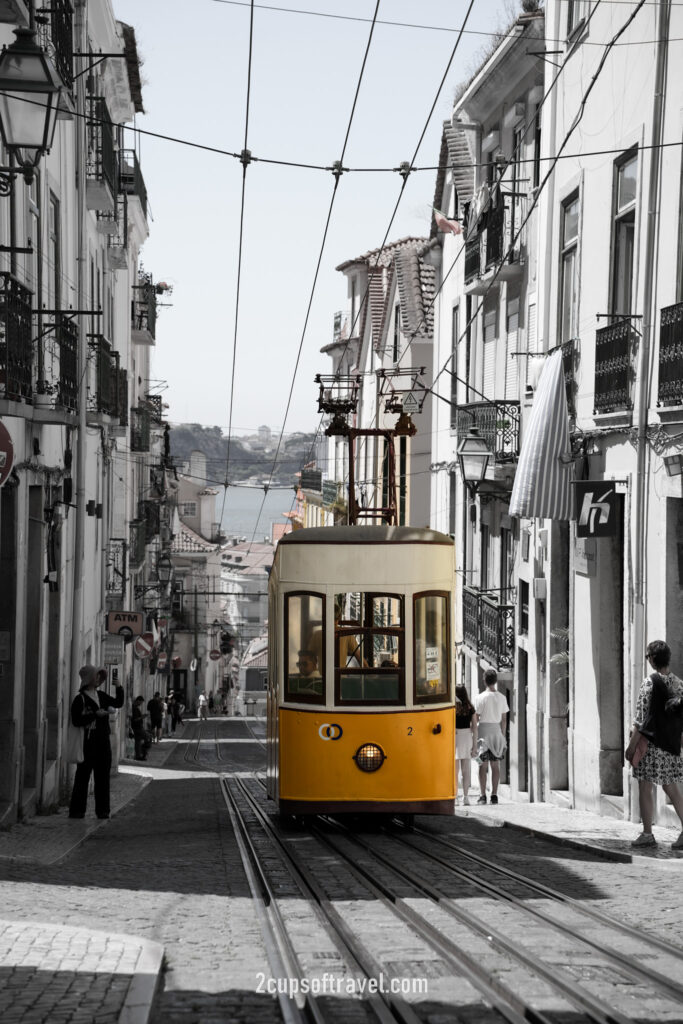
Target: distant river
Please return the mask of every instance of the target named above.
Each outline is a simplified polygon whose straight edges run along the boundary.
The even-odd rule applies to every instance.
[[[250,541],[256,529],[255,540],[261,542],[267,536],[270,540],[272,523],[283,524],[287,522],[282,513],[290,511],[294,497],[294,493],[291,487],[271,488],[266,496],[257,526],[257,518],[265,494],[261,488],[230,486],[228,490],[222,522],[223,529],[228,536],[246,537]],[[223,491],[217,497],[217,515],[220,515],[223,499]]]

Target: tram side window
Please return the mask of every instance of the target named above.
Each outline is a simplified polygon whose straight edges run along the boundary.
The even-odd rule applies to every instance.
[[[334,624],[335,630],[334,641],[336,700],[342,703],[398,703],[404,700],[404,658],[403,599],[397,596],[357,592],[335,594]]]
[[[285,649],[286,655],[285,700],[319,703],[324,702],[324,655],[325,651],[324,634],[325,598],[321,595],[305,593],[287,594],[285,609]]]
[[[433,593],[415,596],[414,606],[415,656],[415,698],[417,702],[446,699],[449,692],[449,599],[447,594]]]

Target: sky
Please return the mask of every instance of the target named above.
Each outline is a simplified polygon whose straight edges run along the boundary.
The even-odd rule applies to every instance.
[[[145,269],[174,288],[159,311],[152,375],[162,383],[169,421],[217,425],[238,435],[268,424],[275,433],[316,430],[318,423],[316,373],[331,373],[331,360],[319,350],[332,340],[334,312],[347,309],[346,280],[334,267],[381,245],[400,190],[401,178],[395,171],[351,172],[341,175],[315,289],[314,280],[334,185],[332,172],[251,162],[246,173],[239,303],[236,320],[242,165],[235,157],[205,151],[204,146],[239,154],[244,149],[250,28],[250,3],[221,0],[112,0],[116,18],[134,26],[142,65],[144,115],[137,115],[136,128],[195,144],[187,145],[139,134],[136,144],[149,197],[150,235],[141,254]],[[300,0],[289,12],[272,8],[289,6],[286,0],[272,0],[268,7],[254,7],[247,147],[255,157],[328,167],[341,156],[377,0]],[[381,0],[344,157],[348,168],[394,168],[413,157],[471,0]],[[493,31],[509,23],[520,5],[513,0],[474,0],[468,21],[415,163],[418,167],[438,164],[442,122],[450,116],[456,86],[474,72]],[[436,170],[412,173],[388,240],[429,234]],[[234,353],[234,396],[230,404]],[[381,21],[412,23],[411,28]]]

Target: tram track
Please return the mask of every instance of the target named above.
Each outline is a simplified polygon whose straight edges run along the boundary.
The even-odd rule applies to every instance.
[[[567,904],[592,925],[596,921],[603,929],[602,937],[595,938],[578,927],[574,927],[526,901],[439,856],[423,844],[418,846],[400,841],[417,855],[416,864],[423,873],[426,857],[463,884],[513,906],[515,910],[536,919],[571,941],[586,947],[593,955],[589,972],[602,976],[602,985],[607,968],[631,985],[636,978],[648,990],[638,992],[637,1007],[639,1018],[644,1005],[652,1005],[652,995],[675,1004],[661,1020],[682,1020],[683,988],[674,978],[681,975],[683,953],[658,939],[647,936],[634,936],[630,926],[589,908],[519,874],[476,855],[471,858],[479,865],[501,873],[534,890],[536,894],[555,902],[565,915]],[[484,936],[504,954],[512,957],[534,971],[558,989],[592,1020],[603,1023],[632,1021],[634,1017],[623,1013],[579,984],[575,972],[564,970],[556,963],[544,964],[538,951],[526,950],[517,942],[512,944],[504,933],[494,928],[490,919],[480,919],[448,898],[442,887],[425,883],[415,870],[406,869],[405,856],[399,864],[396,857],[384,854],[372,844],[332,819],[331,826],[381,865],[419,888],[435,902],[441,910],[465,926]],[[608,930],[627,938],[639,952],[629,955],[608,945]],[[432,842],[436,840],[453,852],[465,854],[463,848],[430,832],[401,825],[406,833],[416,832]],[[652,958],[654,947],[662,954],[667,973],[643,965],[642,961]],[[324,835],[324,838],[338,856],[354,856]],[[529,934],[529,929],[508,919],[508,926],[522,936]],[[376,869],[360,866],[356,856],[352,861],[360,870],[376,876]],[[542,944],[542,938],[536,937],[536,944]],[[398,838],[385,832],[392,841]]]
[[[303,837],[310,842],[312,838],[324,849],[333,852],[337,868],[341,864],[349,877],[344,887],[350,889],[361,887],[365,890],[365,905],[370,895],[373,906],[380,905],[394,920],[393,929],[403,925],[403,935],[413,934],[431,951],[436,963],[441,962],[449,977],[453,977],[465,1004],[475,992],[478,1004],[483,1000],[490,1008],[485,1019],[506,1021],[510,1024],[554,1024],[559,1018],[534,1008],[510,986],[491,976],[490,972],[460,945],[447,936],[397,892],[392,892],[335,847],[315,828],[306,836],[282,836],[271,820],[272,815],[262,807],[263,794],[256,795],[244,780],[232,780],[230,788],[237,786],[249,805],[260,828],[268,834],[297,873],[307,899],[314,899],[326,917],[328,930],[340,934],[355,959],[364,969],[368,977],[393,974],[391,966],[379,960],[358,937],[349,922],[334,905],[332,901],[353,902],[350,895],[346,901],[328,891],[328,880],[312,877],[312,870],[318,865],[330,874],[330,857],[320,856],[302,859],[297,849]],[[420,1003],[415,1004],[415,1010],[403,1001],[398,1008],[391,1002],[392,1019],[419,1021]],[[625,1024],[617,1015],[610,1018],[595,1018],[614,1024]],[[455,1014],[452,1019],[459,1020],[453,1001],[448,1001]]]

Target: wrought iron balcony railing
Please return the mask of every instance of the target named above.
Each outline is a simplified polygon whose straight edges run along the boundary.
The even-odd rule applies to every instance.
[[[133,286],[134,296],[131,306],[132,328],[135,333],[134,340],[155,340],[155,335],[157,304],[156,299],[156,290],[150,275],[142,273],[139,277],[138,285]]]
[[[109,112],[104,97],[92,96],[89,103],[87,178],[92,182],[105,183],[109,191],[110,204],[113,204],[117,189],[117,164],[114,140],[114,131]],[[104,206],[97,204],[93,208],[104,208]]]
[[[116,388],[116,402],[114,415],[116,415],[121,426],[127,426],[129,421],[128,410],[128,387],[127,370],[119,368],[117,373]]]
[[[631,388],[634,333],[628,320],[622,320],[597,330],[596,335],[594,413],[608,413],[620,410],[632,409]]]
[[[481,234],[477,233],[474,237],[465,242],[465,263],[464,270],[465,284],[480,276],[481,270]]]
[[[78,368],[78,327],[71,316],[58,316],[55,329],[59,350],[59,392],[58,403],[65,409],[75,413],[78,409],[79,393]]]
[[[455,421],[457,434],[464,437],[473,427],[486,443],[492,454],[494,462],[499,463],[511,462],[517,459],[519,455],[520,403],[492,401],[457,406]]]
[[[489,211],[487,219],[486,232],[486,260],[485,265],[487,270],[501,261],[505,253],[505,207],[502,202],[495,208]]]
[[[8,272],[0,272],[0,394],[9,399],[30,401],[32,396],[32,292]]]
[[[125,149],[120,151],[119,158],[119,189],[123,194],[135,196],[139,199],[144,216],[147,217],[147,191],[137,156],[134,150]]]
[[[93,411],[110,415],[116,415],[117,409],[117,395],[120,357],[118,352],[112,351],[110,344],[101,334],[96,334],[89,340],[89,347],[93,355],[95,366],[95,386],[89,401],[89,407]]]
[[[660,318],[658,406],[683,405],[683,302],[661,309]]]
[[[512,668],[514,664],[515,630],[514,605],[500,604],[488,594],[475,588],[465,587],[463,591],[463,637],[465,644],[497,669]]]
[[[50,3],[40,17],[39,33],[41,45],[51,59],[63,82],[67,89],[71,90],[73,83],[73,8],[69,0],[50,0]],[[49,13],[49,20],[44,16]]]
[[[160,425],[163,419],[163,409],[162,396],[157,394],[151,394],[149,393],[145,395],[145,403],[149,408],[152,420],[155,424]]]
[[[150,415],[149,410],[142,408],[133,408],[131,412],[131,451],[138,452],[149,452],[150,448]]]

